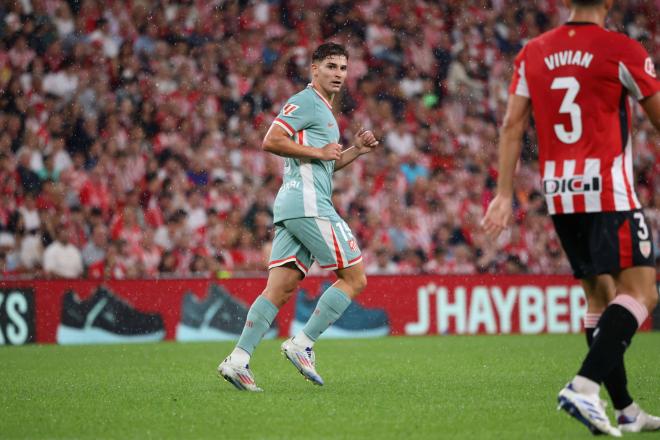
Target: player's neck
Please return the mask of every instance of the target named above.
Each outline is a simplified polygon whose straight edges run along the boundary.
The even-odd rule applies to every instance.
[[[311,84],[313,88],[331,104],[332,104],[334,96],[334,94],[330,94],[326,92],[323,88],[319,86],[316,82],[315,83],[313,80]]]
[[[570,22],[583,22],[594,23],[604,28],[605,22],[606,14],[597,9],[593,8],[573,8],[568,20]]]

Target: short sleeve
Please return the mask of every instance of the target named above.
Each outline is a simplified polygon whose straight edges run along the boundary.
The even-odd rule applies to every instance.
[[[629,43],[627,49],[620,52],[620,59],[618,68],[620,81],[623,85],[635,99],[640,100],[653,95],[660,90],[660,88],[653,61],[644,48],[639,42],[628,39]]]
[[[525,46],[517,55],[514,62],[514,70],[511,82],[509,88],[509,93],[529,98],[530,97],[527,80],[525,75],[526,51],[527,46]]]
[[[298,132],[310,126],[312,122],[314,114],[314,102],[302,93],[293,96],[289,99],[273,122],[273,124],[277,125],[284,129],[290,136],[294,136],[296,132]]]

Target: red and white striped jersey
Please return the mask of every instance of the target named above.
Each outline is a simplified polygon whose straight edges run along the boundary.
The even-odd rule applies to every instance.
[[[624,35],[609,31],[594,23],[569,22],[530,41],[520,52],[515,61],[515,69],[509,92],[530,98],[538,136],[539,154],[543,189],[550,214],[619,211],[633,210],[641,207],[634,190],[631,135],[631,104],[630,97],[641,100],[654,94],[660,90],[652,60],[640,44]]]

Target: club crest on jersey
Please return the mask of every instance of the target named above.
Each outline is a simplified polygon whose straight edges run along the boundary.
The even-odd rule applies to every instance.
[[[645,241],[640,241],[639,245],[640,251],[642,255],[644,258],[648,258],[650,256],[652,248],[651,243],[651,242],[647,240]]]
[[[355,240],[352,239],[348,241],[349,248],[354,252],[357,252],[358,250],[358,246]]]
[[[284,116],[288,116],[295,112],[299,107],[298,105],[292,104],[289,103],[284,106],[282,112]]]
[[[543,179],[543,187],[545,195],[555,195],[568,192],[573,193],[600,192],[601,190],[601,180],[600,176],[593,176],[590,180],[586,180],[584,176],[578,175],[580,176],[566,177],[553,177]]]
[[[654,78],[656,78],[655,66],[651,58],[647,57],[645,60],[644,71],[649,75]]]

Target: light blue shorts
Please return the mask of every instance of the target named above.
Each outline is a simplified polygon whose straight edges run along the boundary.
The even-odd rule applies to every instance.
[[[363,259],[355,238],[346,222],[337,215],[328,217],[304,217],[284,220],[275,224],[275,236],[273,241],[269,263],[269,269],[292,262],[306,275],[312,263],[316,260],[322,269],[331,270],[343,269],[358,263]]]

